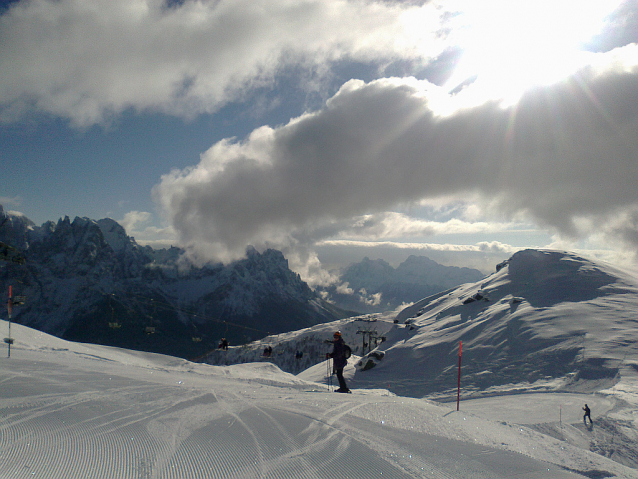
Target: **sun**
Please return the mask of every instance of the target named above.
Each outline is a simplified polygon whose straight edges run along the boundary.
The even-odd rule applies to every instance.
[[[505,103],[515,102],[523,92],[533,86],[554,83],[567,76],[583,65],[592,54],[582,50],[582,44],[601,30],[606,17],[618,7],[621,0],[537,0],[533,2],[516,0],[463,0],[454,3],[460,13],[452,20],[452,39],[464,52],[452,76],[445,86],[451,90],[471,78],[476,78],[472,86],[473,93],[492,98],[501,98]]]

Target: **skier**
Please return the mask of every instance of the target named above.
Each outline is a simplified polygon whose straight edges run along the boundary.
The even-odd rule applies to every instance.
[[[591,413],[590,409],[586,403],[582,409],[584,411],[585,411],[583,418],[584,423],[586,424],[588,418],[590,422],[590,425],[593,425],[593,422],[591,418]]]
[[[346,346],[339,330],[334,333],[333,348],[332,353],[327,353],[325,357],[333,359],[333,363],[334,371],[338,379],[340,388],[335,391],[341,393],[350,393],[350,391],[343,376],[343,370],[347,363],[345,352]]]

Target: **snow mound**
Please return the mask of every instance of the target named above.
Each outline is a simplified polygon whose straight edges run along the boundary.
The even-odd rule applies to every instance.
[[[547,250],[525,250],[515,254],[494,273],[481,281],[443,292],[425,299],[402,311],[397,318],[400,322],[387,333],[387,341],[380,347],[386,355],[372,369],[356,371],[353,382],[358,387],[387,387],[396,394],[452,400],[456,396],[459,344],[462,341],[462,373],[464,395],[477,397],[494,394],[501,389],[521,391],[589,391],[611,386],[618,381],[621,371],[638,367],[638,330],[633,312],[638,309],[638,279],[627,272],[566,252]]]

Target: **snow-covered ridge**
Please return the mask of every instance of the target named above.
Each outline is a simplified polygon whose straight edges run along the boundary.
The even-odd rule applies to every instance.
[[[410,395],[451,398],[455,396],[459,341],[462,345],[464,394],[485,395],[494,394],[501,386],[517,384],[517,390],[583,390],[592,387],[592,383],[612,385],[623,372],[638,369],[638,323],[634,312],[638,309],[638,279],[616,268],[562,251],[526,250],[515,254],[496,272],[481,281],[441,293],[418,302],[402,311],[397,318],[400,324],[388,333],[387,340],[381,347],[386,357],[373,369],[356,373],[355,380],[362,386],[371,387],[389,382],[393,385],[390,389],[399,394],[408,394],[407,387],[395,377],[402,364],[421,373],[418,386],[410,386]]]

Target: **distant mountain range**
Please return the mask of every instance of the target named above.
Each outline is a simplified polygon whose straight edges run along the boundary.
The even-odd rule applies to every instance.
[[[366,257],[360,262],[351,265],[341,272],[340,284],[317,289],[339,307],[364,313],[384,312],[394,310],[403,305],[414,302],[441,291],[467,283],[478,281],[484,277],[483,273],[475,269],[441,265],[426,257],[411,255],[395,269],[383,259],[372,260]]]
[[[293,272],[281,252],[270,250],[260,253],[249,247],[245,259],[226,265],[218,264],[196,267],[189,263],[178,248],[155,250],[137,244],[118,223],[110,219],[94,220],[76,217],[72,222],[68,217],[38,226],[23,215],[6,213],[0,205],[0,242],[16,249],[25,260],[23,264],[6,260],[0,262],[0,293],[7,299],[10,284],[14,295],[26,296],[24,304],[13,308],[12,320],[66,339],[164,353],[192,359],[217,346],[220,337],[225,337],[233,344],[244,343],[270,334],[299,329],[351,315],[324,300]]]
[[[6,213],[0,204],[0,294],[7,297],[10,284],[14,295],[27,296],[26,304],[14,308],[12,320],[66,339],[165,353],[192,359],[216,347],[223,336],[232,344],[242,344],[274,334],[295,330],[359,314],[388,311],[451,287],[480,279],[484,274],[474,269],[443,266],[425,257],[411,256],[395,269],[385,261],[366,259],[347,268],[342,272],[340,285],[313,290],[292,271],[282,253],[275,250],[259,252],[249,246],[245,259],[227,265],[217,264],[196,267],[187,260],[182,249],[174,248],[156,250],[138,243],[113,219],[65,218],[38,226],[22,214]]]
[[[326,341],[334,329],[340,329],[346,342],[352,346],[355,371],[349,382],[351,388],[385,388],[400,395],[448,401],[456,399],[459,345],[462,341],[462,386],[464,398],[495,395],[508,391],[527,392],[540,391],[589,392],[609,388],[623,377],[634,382],[638,368],[638,329],[635,316],[638,309],[638,277],[604,263],[594,261],[569,252],[549,250],[522,250],[495,267],[496,271],[478,282],[466,284],[425,298],[404,309],[397,315],[387,313],[349,318],[296,331],[267,337],[253,343],[208,355],[205,360],[213,365],[267,360],[290,372],[297,373],[325,360]],[[366,330],[374,330],[379,340],[365,346],[366,336],[360,333]],[[265,344],[274,348],[269,358],[261,358]],[[303,352],[302,358],[295,358],[295,351]]]

